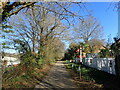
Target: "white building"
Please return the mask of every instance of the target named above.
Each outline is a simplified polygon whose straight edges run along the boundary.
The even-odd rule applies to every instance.
[[[20,60],[18,55],[16,54],[10,54],[6,53],[5,56],[2,56],[1,54],[1,62],[2,60],[1,64],[7,66],[11,65],[15,65],[20,64]]]

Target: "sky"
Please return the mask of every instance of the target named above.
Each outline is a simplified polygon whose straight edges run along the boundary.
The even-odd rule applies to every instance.
[[[96,17],[103,27],[104,31],[102,32],[104,32],[103,36],[107,41],[108,37],[111,37],[112,41],[114,37],[117,36],[118,30],[118,15],[117,8],[115,8],[115,3],[107,2],[90,2],[86,4],[86,6],[89,10],[90,8],[92,12],[92,15]]]

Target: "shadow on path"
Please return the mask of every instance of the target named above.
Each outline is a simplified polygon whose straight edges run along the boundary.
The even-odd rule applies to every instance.
[[[36,85],[35,88],[35,89],[40,88],[47,88],[48,89],[49,87],[49,90],[51,89],[54,90],[56,87],[57,89],[64,88],[73,88],[71,89],[77,88],[74,83],[74,82],[67,71],[66,70],[66,69],[62,61],[57,61],[57,62],[53,67],[46,77],[43,81],[38,84],[40,85]]]

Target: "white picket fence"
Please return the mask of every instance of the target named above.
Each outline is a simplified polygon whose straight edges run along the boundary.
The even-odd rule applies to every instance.
[[[115,59],[113,58],[84,58],[86,59],[81,62],[87,66],[98,69],[99,70],[107,72],[111,74],[114,74],[115,76]],[[76,60],[78,60],[77,58]]]

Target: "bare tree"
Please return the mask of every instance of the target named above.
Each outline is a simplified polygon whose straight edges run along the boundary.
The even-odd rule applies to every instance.
[[[1,10],[0,12],[2,16],[0,17],[2,17],[2,21],[3,21],[8,17],[12,15],[16,14],[21,10],[24,8],[28,7],[35,4],[37,2],[11,2],[13,3],[9,2],[7,1],[9,0],[7,0],[3,2],[0,2]]]
[[[98,21],[92,16],[88,16],[88,17],[79,22],[77,26],[73,29],[74,36],[76,40],[82,39],[80,40],[82,40],[86,43],[88,43],[88,41],[94,38],[101,38],[102,30],[103,30],[102,27]]]
[[[2,21],[6,20],[9,17],[13,15],[18,14],[19,11],[23,10],[24,8],[29,8],[30,6],[33,6],[36,3],[37,3],[36,0],[34,2],[25,2],[25,0],[19,1],[19,2],[9,2],[9,0],[5,0],[0,2],[0,8],[1,8],[0,13],[1,13],[0,18],[2,18]],[[60,4],[58,2],[56,2],[58,5],[60,5],[61,7],[67,11],[68,11],[67,8],[65,8]],[[82,2],[76,2],[78,4]],[[71,0],[66,0],[66,1],[71,1]],[[44,0],[47,1],[47,0]],[[52,1],[52,0],[51,0]],[[72,0],[73,1],[73,0]],[[82,0],[81,0],[82,1]],[[74,3],[74,2],[73,3]],[[49,8],[48,8],[49,9]],[[71,13],[71,12],[70,12]]]
[[[88,42],[91,54],[92,53],[99,53],[100,51],[100,49],[102,49],[104,45],[104,40],[102,39],[103,40],[97,39],[93,39]]]
[[[70,11],[65,8],[69,8],[71,5],[71,3],[68,4],[64,3],[56,3],[58,2],[50,3],[46,3],[40,2],[42,3],[35,4],[32,8],[32,6],[28,9],[26,13],[23,12],[27,10],[20,11],[18,15],[11,17],[11,20],[9,20],[9,25],[12,25],[15,32],[14,36],[16,37],[14,39],[18,40],[19,39],[25,42],[28,46],[30,51],[32,51],[34,54],[37,51],[42,54],[44,47],[46,47],[48,41],[51,40],[51,41],[57,38],[61,39],[65,38],[69,26],[68,26],[62,22],[67,21],[69,22],[69,18],[71,17],[78,16],[76,15]],[[13,36],[12,34],[11,36]]]

